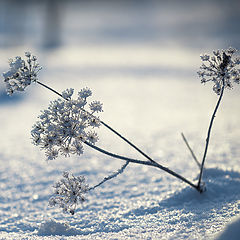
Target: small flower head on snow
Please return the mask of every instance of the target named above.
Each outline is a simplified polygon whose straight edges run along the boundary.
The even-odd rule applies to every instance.
[[[214,92],[219,95],[222,89],[222,87],[225,87],[230,89],[233,87],[232,82],[240,84],[240,70],[239,68],[240,60],[239,56],[234,59],[233,60],[233,55],[237,50],[231,47],[225,50],[221,50],[213,51],[213,56],[212,56],[205,54],[200,56],[202,61],[204,62],[201,66],[199,72],[198,70],[198,74],[201,79],[201,83],[205,83],[211,81],[213,81],[214,84],[213,89]]]
[[[82,143],[85,141],[95,144],[99,140],[97,133],[93,129],[100,126],[100,122],[99,118],[92,115],[102,111],[102,104],[95,101],[89,104],[87,109],[87,97],[91,95],[82,94],[84,90],[81,90],[76,100],[72,100],[72,96],[74,91],[73,89],[67,89],[61,95],[68,101],[60,98],[50,103],[48,109],[43,111],[39,117],[39,121],[34,125],[31,132],[33,143],[45,151],[48,160],[53,160],[60,154],[66,157],[72,154],[82,155],[83,151]]]
[[[88,192],[89,188],[85,181],[85,180],[84,176],[80,176],[76,177],[68,172],[64,172],[63,174],[63,178],[59,181],[55,183],[54,188],[54,196],[50,198],[49,202],[49,206],[53,207],[56,206],[62,208],[63,212],[68,212],[72,214],[73,215],[77,206],[77,204],[84,202],[86,200],[84,195]]]
[[[37,81],[37,75],[41,68],[37,61],[37,58],[30,53],[31,52],[26,52],[25,54],[26,60],[25,60],[18,56],[13,59],[9,59],[9,63],[10,69],[6,72],[3,73],[4,81],[6,85],[6,89],[8,94],[11,95],[16,91],[24,91],[26,87],[32,83]]]

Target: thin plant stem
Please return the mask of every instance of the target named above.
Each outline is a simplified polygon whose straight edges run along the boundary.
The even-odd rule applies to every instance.
[[[154,163],[157,163],[154,160],[141,150],[135,145],[128,140],[112,128],[108,125],[105,123],[101,121],[101,122],[103,125],[114,133],[126,142],[141,154],[150,161]]]
[[[195,161],[199,168],[201,168],[201,165],[193,151],[190,146],[186,138],[182,132],[181,135],[184,141],[192,156],[192,157]]]
[[[100,120],[100,123],[119,137],[127,143],[141,154],[150,161],[152,162],[156,162],[154,160],[141,150],[135,145],[127,139],[124,137],[118,132],[111,127],[107,124],[104,122]],[[48,86],[38,81],[35,82],[37,83],[44,87],[53,92],[59,96],[66,100],[68,100],[69,99],[65,99],[60,93]],[[84,109],[80,108],[85,112],[86,112],[92,116],[93,116],[92,114],[88,112]]]
[[[171,175],[179,179],[188,184],[192,187],[199,191],[200,190],[196,187],[198,186],[194,184],[193,183],[182,176],[171,170],[166,167],[163,166],[154,161],[146,161],[135,159],[130,158],[126,157],[116,154],[109,152],[90,143],[86,141],[84,141],[85,144],[94,149],[102,153],[117,159],[119,159],[130,162],[138,164],[146,165],[158,168],[164,171],[169,173]]]
[[[167,168],[159,164],[146,154],[137,147],[132,143],[115,130],[109,126],[109,125],[102,121],[100,121],[103,125],[111,131],[118,136],[127,143],[135,149],[146,158],[150,161],[143,161],[135,159],[130,159],[132,158],[125,157],[112,153],[109,152],[89,143],[85,141],[84,143],[91,147],[92,148],[98,151],[114,158],[115,158],[138,164],[148,165],[151,166],[156,167],[163,170],[164,171],[168,172],[168,173],[177,178],[188,184],[199,191],[199,190],[196,185],[195,185],[191,182],[182,176]],[[59,96],[66,100],[68,100],[69,99],[65,99],[60,93],[44,84],[38,81],[35,82],[37,83],[44,87],[53,92]],[[84,109],[81,109],[86,112],[88,112]],[[92,115],[91,113],[88,114]]]
[[[218,109],[222,98],[223,96],[224,91],[224,87],[225,83],[223,78],[223,82],[220,95],[216,105],[210,121],[210,122],[207,134],[206,143],[203,157],[201,165],[200,173],[197,187],[201,193],[201,182],[203,173],[204,165],[206,158],[208,147],[210,139],[211,130],[213,125],[214,119],[216,115]]]
[[[128,165],[129,163],[129,161],[126,161],[122,167],[115,172],[108,176],[104,178],[101,182],[90,188],[89,189],[89,190],[93,190],[101,185],[107,181],[112,179],[113,178],[117,177],[119,174],[123,173],[123,172]]]
[[[53,92],[59,96],[66,100],[62,95],[63,94],[61,94],[52,88],[38,81],[35,82],[42,86]]]

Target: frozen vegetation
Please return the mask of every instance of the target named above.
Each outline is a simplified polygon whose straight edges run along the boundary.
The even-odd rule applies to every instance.
[[[1,239],[162,239],[227,239],[227,236],[235,237],[239,220],[235,220],[220,237],[219,234],[227,223],[235,219],[239,212],[240,194],[239,190],[240,178],[240,170],[237,163],[239,158],[239,113],[238,109],[239,91],[237,84],[232,91],[226,91],[214,124],[203,177],[207,191],[201,194],[187,184],[159,169],[130,163],[122,174],[89,192],[86,201],[74,208],[74,215],[63,213],[58,209],[48,206],[48,201],[52,194],[54,182],[61,179],[62,172],[71,172],[76,176],[84,175],[89,186],[94,186],[121,167],[123,162],[105,155],[101,155],[89,147],[85,146],[83,156],[81,147],[75,148],[82,153],[66,158],[62,155],[51,161],[51,154],[48,162],[44,161],[44,153],[31,144],[31,130],[40,111],[56,98],[55,94],[35,84],[27,85],[26,91],[7,100],[6,95],[1,94],[1,138],[0,153],[1,207]],[[68,57],[63,50],[53,63],[47,57],[44,61],[50,70],[40,73],[41,81],[61,91],[72,86],[77,91],[87,86],[92,89],[97,99],[104,103],[104,111],[100,117],[130,139],[155,160],[197,184],[199,172],[199,168],[192,158],[179,133],[183,131],[196,155],[200,161],[204,149],[206,134],[212,112],[219,96],[213,93],[211,84],[202,87],[197,76],[189,72],[183,76],[161,75],[156,74],[139,75],[137,71],[121,71],[114,73],[114,81],[111,73],[85,73],[77,68],[66,69],[62,70],[61,62],[56,60],[59,56]],[[98,131],[99,139],[97,145],[118,154],[144,160],[139,153],[101,127]],[[101,110],[100,102],[93,102],[92,108]],[[193,61],[200,62],[198,58],[190,55]],[[207,56],[203,55],[203,60],[207,60]],[[66,99],[72,93],[67,92]],[[215,86],[214,91],[219,94]]]
[[[144,1],[25,1],[0,1],[0,73],[6,73],[0,79],[0,240],[111,239],[182,239],[193,240],[204,239],[232,240],[239,239],[240,219],[240,172],[239,161],[240,151],[239,104],[240,88],[238,75],[228,58],[231,52],[221,53],[213,50],[232,46],[240,49],[239,12],[240,6],[237,0],[224,1],[214,0],[191,1],[187,0],[159,1],[152,0]],[[140,149],[149,159],[111,131],[102,125],[110,126]],[[157,164],[167,167],[185,179],[180,179],[162,170]],[[64,114],[70,111],[74,124],[73,132]],[[145,161],[148,165],[132,163],[131,159]],[[204,158],[205,163],[201,177],[199,166]],[[86,115],[83,122],[84,111],[93,112],[94,117]],[[209,146],[206,142],[208,129],[211,134]],[[25,68],[22,59],[31,58]],[[27,50],[37,55],[37,59],[29,53],[23,54]],[[58,92],[48,91],[44,84]],[[191,154],[186,144],[190,146],[195,155]],[[224,82],[222,74],[228,68]],[[45,130],[39,132],[39,123]],[[82,137],[77,137],[74,132],[81,133]],[[211,117],[215,108],[216,118]],[[208,127],[212,118],[213,126]]]

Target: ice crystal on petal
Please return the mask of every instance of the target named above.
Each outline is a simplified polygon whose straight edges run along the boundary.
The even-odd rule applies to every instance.
[[[29,58],[30,56],[31,58],[31,53],[29,52],[25,52],[25,56]]]
[[[89,122],[89,125],[93,127],[99,127],[101,124],[100,119],[97,117],[92,117]]]
[[[71,89],[67,89],[64,91],[62,93],[63,98],[67,99],[71,99],[72,95],[73,95],[74,89],[70,88]]]
[[[205,54],[200,56],[203,62],[204,61],[208,61],[210,57],[209,55]]]
[[[27,60],[22,59],[19,55],[13,59],[9,59],[9,63],[10,69],[6,72],[3,73],[4,81],[6,85],[6,89],[8,94],[11,95],[16,91],[24,91],[26,87],[30,85],[32,82],[36,82],[37,80],[37,75],[38,73],[41,69],[40,65],[37,63],[37,59],[34,55],[33,57],[30,52],[26,52],[25,55],[27,59]]]
[[[87,139],[90,143],[94,144],[99,140],[98,136],[96,132],[90,130],[87,134]]]
[[[229,48],[225,50],[219,50],[213,51],[213,55],[210,59],[210,56],[206,54],[200,56],[202,61],[204,62],[201,66],[199,71],[197,72],[199,76],[201,79],[201,83],[205,83],[211,81],[214,83],[213,90],[215,93],[219,95],[223,86],[229,89],[233,88],[233,86],[232,82],[240,84],[240,71],[239,67],[240,61],[239,56],[234,59],[233,58],[233,53],[234,55],[237,51],[236,49],[229,47],[231,48]]]
[[[82,144],[78,143],[80,142],[75,140],[73,143],[72,153],[75,154],[79,155],[83,154],[83,148]]]
[[[93,113],[95,112],[99,113],[97,112],[102,112],[103,111],[102,108],[102,103],[101,103],[98,101],[93,101],[93,102],[89,104],[89,106]]]
[[[85,197],[84,195],[88,192],[89,188],[87,184],[86,183],[84,176],[75,177],[74,175],[67,172],[63,172],[63,178],[59,181],[55,183],[54,188],[54,196],[50,198],[49,202],[49,206],[53,207],[56,206],[62,208],[63,212],[68,212],[72,214],[73,215],[77,206],[77,204],[81,203],[85,201]]]
[[[47,149],[48,160],[53,160],[57,158],[58,156],[58,151],[55,149],[49,149],[48,151]]]
[[[95,100],[93,108],[91,104],[87,110],[87,99],[85,95],[78,94],[78,98],[75,100],[71,98],[73,94],[73,89],[68,89],[63,92],[63,96],[69,100],[65,100],[61,98],[51,102],[47,110],[42,111],[38,121],[33,127],[31,132],[33,143],[45,151],[47,160],[52,160],[56,158],[60,155],[67,157],[72,154],[81,155],[83,152],[83,142],[88,140],[91,144],[95,144],[98,140],[98,134],[92,130],[100,125],[100,119],[92,114],[102,111],[102,104]],[[82,93],[87,89],[79,91]]]
[[[92,95],[92,91],[88,88],[84,88],[78,93],[80,98],[86,99],[88,97]]]

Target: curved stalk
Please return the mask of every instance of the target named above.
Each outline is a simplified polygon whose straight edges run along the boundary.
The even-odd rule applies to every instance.
[[[101,185],[107,181],[112,179],[113,178],[117,177],[119,174],[123,173],[123,172],[128,165],[129,163],[129,161],[126,161],[126,163],[124,163],[124,165],[119,169],[117,171],[106,177],[99,183],[92,187],[87,190],[90,190],[88,191],[93,190]]]
[[[201,165],[200,173],[197,187],[200,192],[202,191],[201,186],[201,182],[203,173],[204,165],[206,158],[208,147],[210,139],[211,130],[213,125],[213,122],[215,117],[220,104],[221,100],[223,96],[224,90],[224,78],[223,80],[223,84],[220,95],[215,108],[211,118],[207,134],[206,143],[203,157]]]
[[[117,159],[119,159],[130,162],[138,164],[146,165],[158,168],[181,180],[189,185],[199,191],[198,187],[190,181],[185,178],[184,177],[169,169],[168,168],[161,165],[154,161],[146,161],[135,159],[130,158],[126,157],[116,154],[109,152],[90,143],[86,141],[84,143],[90,147],[102,153]]]

